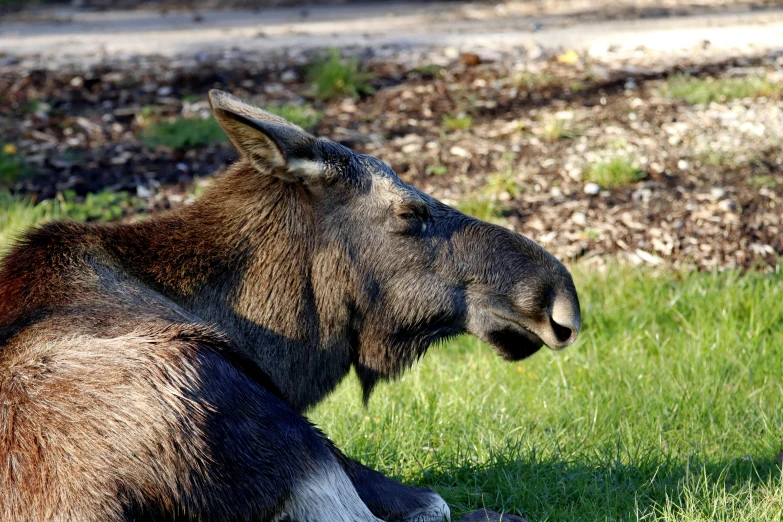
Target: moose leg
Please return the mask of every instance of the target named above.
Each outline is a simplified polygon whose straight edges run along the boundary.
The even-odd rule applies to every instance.
[[[277,499],[278,507],[272,519],[300,522],[380,522],[362,500],[332,449],[332,443],[318,430],[266,387],[270,382],[252,366],[232,359],[230,354],[201,350],[199,355],[188,359],[201,359],[198,399],[204,403],[204,410],[209,412],[201,425],[211,445],[211,465],[206,474],[215,479],[213,489],[207,488],[203,495],[217,499],[219,503],[240,506],[236,514],[236,520],[268,520],[265,510],[254,510],[254,503],[268,504],[270,499]],[[215,514],[207,512],[205,519]]]
[[[450,510],[445,501],[434,491],[427,489],[406,486],[385,476],[378,472],[367,467],[335,450],[345,471],[350,478],[360,497],[375,515],[385,521],[400,522],[441,522],[450,520]]]

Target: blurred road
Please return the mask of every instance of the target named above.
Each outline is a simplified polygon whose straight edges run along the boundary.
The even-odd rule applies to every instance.
[[[530,11],[523,2],[508,2],[502,5],[439,3],[427,4],[383,3],[297,8],[271,8],[254,11],[182,11],[165,13],[150,10],[94,12],[60,9],[38,11],[26,20],[0,22],[0,52],[9,55],[39,54],[56,56],[69,55],[161,54],[167,55],[234,48],[250,51],[358,46],[405,48],[455,47],[461,50],[483,50],[494,52],[523,45],[552,49],[568,48],[587,51],[596,58],[607,53],[619,56],[637,51],[687,52],[691,49],[709,47],[711,52],[744,55],[783,49],[783,8],[753,9],[746,7],[677,11],[673,13],[649,7],[629,15],[625,10],[602,19],[599,11]],[[628,5],[646,4],[646,0],[626,1]]]

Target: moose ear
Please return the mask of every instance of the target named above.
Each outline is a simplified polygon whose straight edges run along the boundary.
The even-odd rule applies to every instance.
[[[316,138],[299,127],[282,118],[245,103],[223,91],[213,90],[209,94],[209,101],[217,121],[241,155],[249,160],[256,170],[263,173],[269,173],[291,181],[300,180],[320,176],[325,168],[318,155]]]

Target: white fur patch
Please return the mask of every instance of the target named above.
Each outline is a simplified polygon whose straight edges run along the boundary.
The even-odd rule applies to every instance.
[[[291,159],[288,164],[288,170],[297,175],[307,178],[316,178],[324,174],[325,169],[324,165],[320,161],[297,159]]]
[[[301,522],[381,522],[370,511],[360,498],[348,477],[336,462],[327,465],[310,476],[303,479],[293,490],[291,496],[284,509],[283,521],[287,515],[292,521]]]

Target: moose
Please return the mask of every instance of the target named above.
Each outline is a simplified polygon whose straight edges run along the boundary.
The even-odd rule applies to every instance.
[[[431,522],[449,519],[449,507],[434,491],[405,486],[345,456],[303,415],[355,368],[366,402],[377,382],[397,377],[438,341],[466,332],[480,337],[510,361],[529,357],[545,344],[559,350],[574,342],[580,328],[580,307],[568,269],[536,243],[510,230],[469,217],[402,182],[384,162],[308,133],[293,124],[220,91],[209,92],[214,116],[241,155],[196,202],[138,222],[98,224],[52,221],[22,235],[0,266],[0,522],[64,521],[390,521]]]

